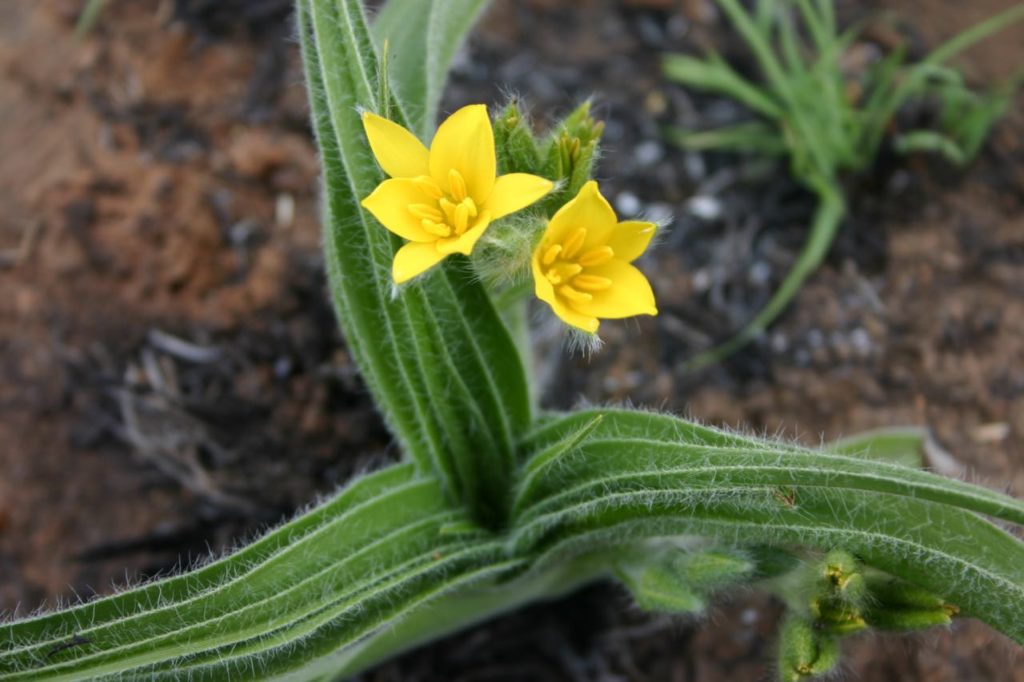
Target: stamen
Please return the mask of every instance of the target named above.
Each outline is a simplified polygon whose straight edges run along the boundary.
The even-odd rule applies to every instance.
[[[547,248],[542,257],[541,261],[544,266],[548,266],[552,265],[562,251],[562,245],[556,244]]]
[[[557,285],[561,283],[562,279],[558,273],[554,270],[550,270],[545,273],[546,279],[553,285]]]
[[[436,200],[442,198],[443,194],[441,189],[431,176],[422,175],[417,177],[413,180],[419,189],[425,194],[431,198]]]
[[[444,213],[445,221],[450,224],[454,224],[455,218],[456,204],[446,198],[441,198],[439,201],[439,205],[443,212]]]
[[[463,200],[456,208],[454,214],[454,219],[453,223],[456,234],[461,235],[465,232],[468,226],[469,210],[465,202]]]
[[[563,242],[563,258],[570,259],[574,258],[583,245],[587,235],[586,228],[579,228]]]
[[[408,209],[412,215],[423,220],[428,220],[434,222],[439,222],[443,220],[443,215],[438,209],[428,204],[409,204]]]
[[[581,274],[573,278],[571,285],[577,288],[588,291],[601,291],[610,288],[612,284],[612,280],[608,278],[594,275]]]
[[[439,237],[448,237],[451,233],[451,229],[445,224],[424,219],[420,222],[423,229],[429,233]]]
[[[588,251],[579,257],[577,262],[585,267],[591,267],[603,264],[609,261],[614,255],[613,249],[609,246],[603,246]]]
[[[449,186],[450,194],[456,202],[462,202],[467,196],[467,190],[465,181],[461,174],[455,169],[450,169],[448,175]]]
[[[563,263],[554,267],[554,269],[558,270],[561,277],[567,280],[581,273],[583,268],[579,265],[575,263]]]
[[[476,217],[478,214],[478,209],[475,203],[472,198],[467,196],[462,203],[468,207],[469,217]]]
[[[593,298],[592,294],[581,292],[569,285],[563,285],[558,288],[558,292],[567,299],[574,302],[584,302],[591,301]]]

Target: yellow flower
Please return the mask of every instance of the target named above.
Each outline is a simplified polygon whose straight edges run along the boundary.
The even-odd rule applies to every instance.
[[[428,150],[413,134],[398,124],[371,113],[363,114],[363,124],[371,148],[380,166],[390,176],[361,202],[385,228],[409,241],[396,254],[392,270],[394,282],[402,283],[425,271],[452,253],[469,254],[491,222],[534,203],[554,187],[550,180],[524,173],[513,173],[496,177],[496,162],[493,132],[485,105],[470,105],[458,110],[440,125]]]
[[[598,331],[599,318],[616,319],[644,314],[657,315],[653,292],[646,277],[630,263],[641,255],[647,247],[656,229],[654,223],[635,221],[619,222],[612,208],[600,193],[596,181],[590,181],[553,216],[532,258],[532,269],[536,295],[551,306],[558,317],[568,324],[590,333]]]

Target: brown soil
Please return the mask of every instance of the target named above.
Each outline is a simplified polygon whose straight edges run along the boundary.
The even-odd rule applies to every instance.
[[[318,252],[315,157],[286,2],[113,2],[95,31],[81,43],[72,36],[77,0],[0,3],[0,367],[0,608],[23,614],[43,603],[110,591],[112,583],[167,571],[211,550],[218,552],[344,482],[355,470],[391,455],[389,440],[354,372],[326,301]],[[893,161],[852,182],[852,211],[828,262],[766,337],[716,369],[688,376],[680,362],[754,313],[799,249],[812,203],[781,176],[730,179],[715,195],[708,180],[737,166],[738,159],[690,159],[660,142],[659,125],[715,122],[726,105],[666,84],[657,73],[657,56],[713,41],[737,58],[720,21],[698,0],[495,2],[456,68],[445,106],[502,99],[495,82],[525,96],[540,121],[549,121],[592,93],[609,126],[600,176],[618,207],[676,214],[675,225],[646,264],[663,309],[658,318],[607,326],[605,350],[588,361],[557,352],[545,356],[549,405],[634,400],[728,426],[786,434],[810,443],[887,424],[927,424],[952,457],[931,464],[1024,495],[1024,119],[1020,107],[997,128],[978,161],[961,173],[927,157]],[[767,680],[779,605],[760,595],[736,595],[699,622],[654,618],[635,612],[617,589],[597,586],[554,605],[539,605],[391,662],[364,677],[374,680]],[[1024,680],[1019,650],[978,623],[960,622],[948,632],[850,641],[848,676],[870,680]],[[920,50],[1013,2],[902,0],[883,4],[913,22],[904,27]],[[1024,32],[1018,28],[973,51],[962,62],[972,82],[986,83],[1009,75],[1024,55]],[[720,219],[702,221],[685,207],[694,193],[713,194],[724,207]]]

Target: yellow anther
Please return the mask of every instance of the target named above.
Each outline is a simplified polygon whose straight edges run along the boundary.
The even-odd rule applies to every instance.
[[[450,224],[454,223],[456,204],[446,198],[442,198],[438,202],[444,216],[444,220]]]
[[[451,229],[446,225],[440,222],[436,222],[425,219],[421,221],[421,225],[426,232],[439,237],[448,237],[451,233]]]
[[[449,190],[450,196],[457,202],[463,201],[467,196],[467,190],[465,181],[461,174],[455,169],[450,169],[448,174]]]
[[[549,266],[553,264],[562,251],[562,245],[556,244],[547,248],[542,257],[541,261],[544,266]]]
[[[478,214],[478,209],[475,203],[472,198],[467,196],[463,201],[462,204],[467,206],[469,215],[471,217],[476,217]]]
[[[570,301],[575,302],[585,302],[590,301],[594,298],[591,294],[582,292],[568,285],[563,285],[558,288],[558,293]]]
[[[431,198],[436,200],[442,198],[443,194],[441,189],[431,176],[422,175],[415,178],[413,181],[422,192]]]
[[[581,274],[574,277],[571,283],[576,288],[587,291],[602,291],[610,288],[612,284],[612,280],[608,278],[594,275]]]
[[[469,213],[469,209],[465,202],[463,201],[455,208],[453,225],[457,235],[462,235],[466,230],[468,226]]]
[[[563,258],[570,259],[574,258],[582,247],[587,235],[586,229],[581,227],[576,229],[563,243]]]
[[[563,279],[568,280],[582,272],[582,266],[575,263],[562,263],[559,265],[555,266],[555,268]]]
[[[412,215],[423,220],[428,220],[434,222],[439,222],[443,220],[443,215],[437,208],[428,204],[410,204],[408,209]]]
[[[572,278],[577,275],[582,271],[582,267],[576,264],[570,263],[561,263],[547,270],[545,275],[549,282],[555,285]]]
[[[603,264],[607,262],[614,256],[614,252],[612,248],[608,246],[602,246],[588,251],[580,256],[577,262],[585,267],[591,267]]]

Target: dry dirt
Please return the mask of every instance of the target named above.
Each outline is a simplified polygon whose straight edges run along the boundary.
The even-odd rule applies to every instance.
[[[211,550],[219,551],[343,483],[353,472],[395,455],[344,349],[326,301],[318,249],[315,156],[286,0],[205,2],[115,1],[90,37],[74,39],[75,0],[0,2],[0,426],[0,609],[24,613],[44,603],[110,591],[112,583],[165,572]],[[457,64],[444,108],[475,101],[500,102],[509,90],[528,98],[538,121],[549,122],[592,93],[609,129],[599,177],[621,212],[676,217],[659,249],[646,260],[663,312],[658,318],[607,326],[605,350],[588,360],[550,353],[545,359],[548,405],[634,400],[733,427],[786,434],[809,443],[889,424],[926,424],[967,477],[1024,496],[1024,115],[1018,102],[972,166],[959,172],[931,158],[891,159],[851,183],[852,210],[829,260],[769,335],[721,366],[693,376],[682,371],[682,361],[753,314],[796,254],[812,204],[780,174],[744,179],[740,159],[686,157],[661,141],[661,125],[713,122],[726,105],[667,84],[656,71],[659,54],[710,43],[743,62],[720,22],[701,0],[533,0],[494,4]],[[368,680],[660,680],[705,682],[767,679],[779,605],[760,595],[736,595],[699,622],[653,618],[636,612],[616,588],[596,586],[553,605],[540,605],[402,657],[364,676]],[[949,631],[849,642],[845,678],[911,681],[1024,680],[1020,651],[978,623],[960,622]],[[912,22],[896,26],[918,51],[1011,4],[1007,1],[897,0],[883,5]],[[1024,31],[1014,30],[971,52],[962,62],[970,81],[984,85],[1008,76],[1024,58]],[[709,221],[688,208],[694,193],[716,197],[722,215]],[[864,13],[863,3],[843,3],[847,16]]]

